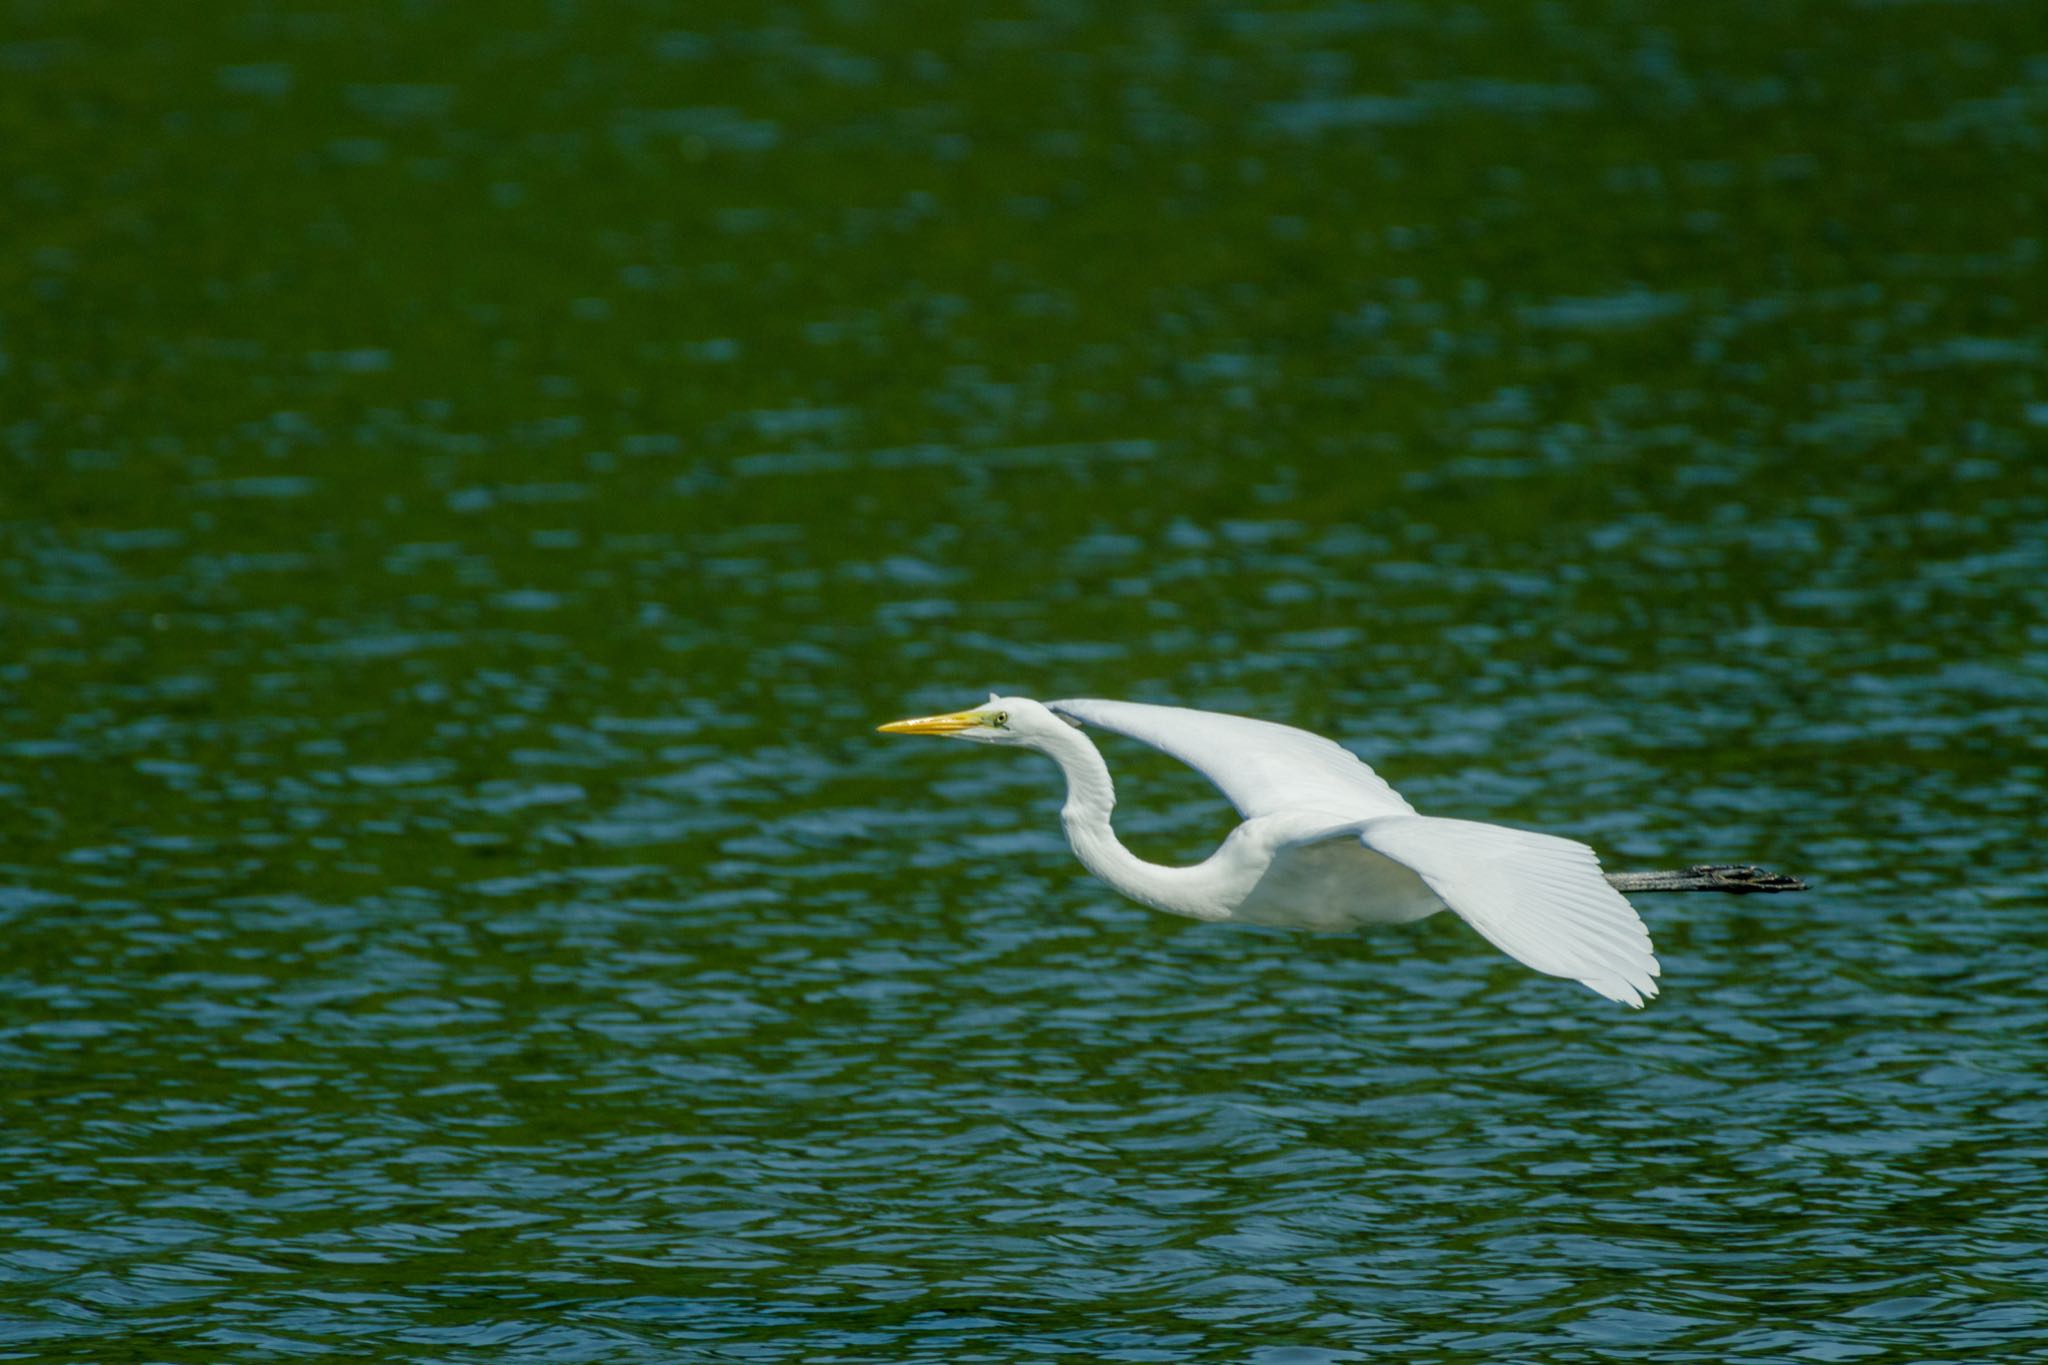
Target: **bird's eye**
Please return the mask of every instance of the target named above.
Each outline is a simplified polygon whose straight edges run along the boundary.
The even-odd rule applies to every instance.
[[[997,728],[1007,728],[1008,718],[1007,712],[998,711],[989,717],[990,724]]]

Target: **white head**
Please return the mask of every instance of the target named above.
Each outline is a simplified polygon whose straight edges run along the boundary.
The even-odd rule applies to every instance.
[[[1004,697],[992,694],[985,705],[953,713],[894,722],[878,727],[882,733],[935,735],[987,743],[1043,749],[1067,736],[1077,726],[1035,700],[1023,697]]]

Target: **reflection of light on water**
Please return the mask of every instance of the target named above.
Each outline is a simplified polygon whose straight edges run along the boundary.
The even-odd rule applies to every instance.
[[[1867,1353],[1995,1356],[2040,1333],[2044,995],[2040,944],[2044,534],[2039,43],[2012,6],[1663,9],[1652,28],[1594,7],[1310,2],[1287,6],[800,7],[665,19],[620,6],[359,9],[38,7],[0,49],[7,317],[0,329],[0,1184],[0,1332],[17,1352],[98,1360],[150,1337],[254,1354],[360,1355],[369,1336],[510,1358],[1245,1358],[1280,1344],[1337,1355],[1551,1357],[1561,1334],[1675,1362]],[[1120,903],[1071,868],[1046,767],[885,750],[870,726],[991,690],[1180,701],[1288,719],[1343,738],[1429,810],[1584,834],[1618,867],[1750,858],[1813,877],[1800,901],[1646,904],[1673,989],[1640,1020],[1579,1012],[1447,923],[1341,940],[1199,930]],[[1124,833],[1154,858],[1194,858],[1232,822],[1206,782],[1168,760],[1112,750]]]

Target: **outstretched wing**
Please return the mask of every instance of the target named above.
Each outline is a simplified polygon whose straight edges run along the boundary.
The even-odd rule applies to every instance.
[[[1418,816],[1366,820],[1356,831],[1362,844],[1412,869],[1444,903],[1498,948],[1537,971],[1577,980],[1605,997],[1637,1007],[1656,995],[1659,970],[1648,932],[1632,906],[1606,882],[1593,849],[1572,840],[1484,823]]]
[[[1350,819],[1412,814],[1413,808],[1356,756],[1332,741],[1312,733],[1263,720],[1176,707],[1097,699],[1074,699],[1045,703],[1055,712],[1086,725],[1092,725],[1142,741],[1199,770],[1247,819],[1291,809],[1313,809]]]

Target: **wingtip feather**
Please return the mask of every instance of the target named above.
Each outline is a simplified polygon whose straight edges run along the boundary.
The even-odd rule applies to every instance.
[[[1594,851],[1575,841],[1499,826],[1416,816],[1375,820],[1362,827],[1361,837],[1370,846],[1410,867],[1457,913],[1497,947],[1537,971],[1577,981],[1606,998],[1639,1009],[1658,994],[1656,979],[1661,971],[1648,930],[1631,904],[1603,880]]]

